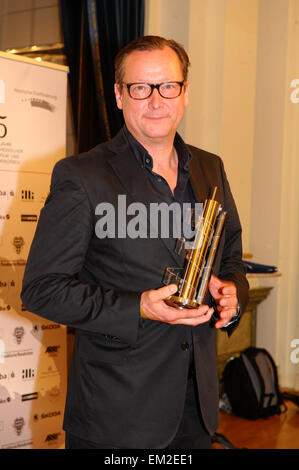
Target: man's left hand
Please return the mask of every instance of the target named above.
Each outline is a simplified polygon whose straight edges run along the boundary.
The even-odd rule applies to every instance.
[[[209,284],[209,290],[216,303],[219,317],[215,323],[215,328],[222,328],[226,326],[237,313],[238,309],[238,302],[236,285],[230,281],[225,281],[218,278],[212,275]]]

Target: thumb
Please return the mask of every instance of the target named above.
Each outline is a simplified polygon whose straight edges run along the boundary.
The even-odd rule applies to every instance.
[[[157,300],[156,301],[160,300],[165,299],[174,294],[178,289],[177,285],[175,284],[169,284],[171,285],[164,286],[160,288],[153,291],[152,294],[153,300]]]

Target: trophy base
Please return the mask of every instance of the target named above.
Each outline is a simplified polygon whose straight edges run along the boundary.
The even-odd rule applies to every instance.
[[[200,304],[193,300],[188,299],[178,296],[170,296],[169,298],[165,299],[166,304],[170,306],[179,309],[188,308],[190,309],[197,308],[201,305]]]

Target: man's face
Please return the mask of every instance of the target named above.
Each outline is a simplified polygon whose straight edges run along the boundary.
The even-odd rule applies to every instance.
[[[135,100],[130,97],[126,86],[121,87],[115,83],[115,93],[118,108],[122,110],[125,122],[129,130],[139,142],[146,146],[165,142],[169,139],[173,139],[176,131],[184,115],[184,109],[187,104],[188,98],[188,82],[182,90],[181,95],[173,99],[167,99],[160,96],[156,88],[150,97],[144,100]],[[184,81],[179,59],[175,51],[168,47],[161,50],[145,51],[134,51],[126,57],[125,62],[124,83],[130,83],[141,82],[155,84],[171,81]]]

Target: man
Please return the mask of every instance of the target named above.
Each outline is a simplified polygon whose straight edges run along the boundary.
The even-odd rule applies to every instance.
[[[189,84],[187,78],[189,59],[183,48],[175,42],[147,35],[126,46],[117,56],[115,92],[117,106],[123,111],[125,125],[115,138],[82,155],[61,160],[54,168],[50,194],[42,211],[30,253],[23,282],[22,301],[28,309],[50,320],[77,328],[70,375],[64,422],[67,448],[208,448],[217,426],[218,408],[218,394],[215,349],[215,328],[226,328],[229,334],[236,324],[247,299],[248,287],[241,258],[241,229],[238,216],[221,161],[218,157],[185,144],[176,132],[188,101]],[[115,208],[115,215],[122,211],[119,195],[125,196],[126,208],[126,224],[132,223],[134,203],[143,204],[148,215],[152,203],[190,203],[203,202],[214,187],[218,186],[217,199],[228,212],[227,222],[215,262],[214,273],[209,284],[210,293],[206,303],[195,309],[178,309],[168,306],[164,300],[176,291],[176,286],[161,284],[166,266],[182,266],[182,257],[174,252],[175,237],[147,236],[134,237],[124,230],[121,220],[107,229],[110,219],[103,219],[105,208]]]

